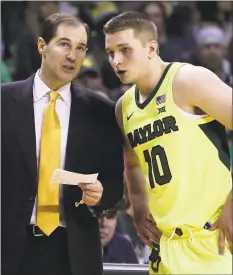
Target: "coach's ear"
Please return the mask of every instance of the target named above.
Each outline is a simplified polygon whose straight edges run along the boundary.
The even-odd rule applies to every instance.
[[[45,57],[45,53],[47,45],[45,41],[42,37],[39,37],[37,42],[38,48],[38,50],[41,56],[44,57]]]

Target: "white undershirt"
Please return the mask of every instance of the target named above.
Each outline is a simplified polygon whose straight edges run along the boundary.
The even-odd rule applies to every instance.
[[[48,106],[49,98],[48,92],[52,90],[41,80],[39,75],[40,71],[38,70],[35,76],[34,80],[33,91],[34,109],[35,121],[36,143],[37,167],[38,170],[39,160],[40,143],[41,137],[41,132],[43,120],[43,115],[46,108]],[[70,83],[57,90],[60,95],[56,102],[56,112],[57,112],[61,127],[61,157],[60,168],[64,169],[65,162],[66,148],[68,131],[70,112],[71,100]],[[60,215],[60,226],[65,227],[64,212],[63,206],[62,189],[62,185],[60,185],[59,207]],[[31,224],[36,224],[36,207],[37,201],[36,199],[31,219]]]

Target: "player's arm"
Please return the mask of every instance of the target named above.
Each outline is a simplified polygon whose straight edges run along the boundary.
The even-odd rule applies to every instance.
[[[120,98],[116,104],[115,112],[116,116],[117,122],[123,134],[124,138],[124,157],[125,171],[125,175],[127,183],[127,187],[129,192],[130,198],[131,203],[133,208],[137,208],[141,209],[147,207],[148,203],[147,195],[146,190],[146,184],[145,179],[142,173],[138,159],[130,144],[126,135],[124,132],[122,114],[122,99]],[[138,209],[133,209],[136,210]]]
[[[191,66],[188,65],[181,68],[177,74],[174,83],[174,93],[178,94],[182,101],[186,106],[197,107],[230,129],[233,129],[232,106],[232,89],[222,81],[212,72],[202,67]],[[232,189],[219,218],[210,230],[219,229],[219,253],[223,255],[225,248],[225,239],[227,239],[232,252],[233,242],[232,209]]]
[[[134,223],[138,233],[143,242],[149,246],[153,247],[153,242],[158,243],[161,236],[161,234],[157,228],[154,220],[149,212],[148,205],[148,200],[146,186],[146,182],[140,166],[139,161],[128,140],[124,131],[122,115],[122,98],[120,98],[117,103],[115,109],[116,119],[119,126],[123,134],[124,138],[124,155],[125,171],[125,175],[128,191],[130,202],[133,209],[134,217]]]
[[[200,109],[214,118],[229,129],[233,129],[232,106],[232,91],[231,87],[225,84],[221,79],[208,69],[202,67],[187,65],[182,67],[177,73],[174,83],[174,89],[188,106],[201,108]]]

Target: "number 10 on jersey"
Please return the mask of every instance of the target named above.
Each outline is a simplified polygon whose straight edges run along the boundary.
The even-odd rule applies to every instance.
[[[149,180],[151,188],[151,189],[155,188],[155,183],[162,185],[169,183],[172,177],[167,158],[164,148],[159,145],[152,147],[152,149],[150,153],[148,149],[143,151],[145,160],[147,162],[148,166]],[[160,172],[158,164],[156,157],[160,158],[160,162],[162,167],[163,173]]]

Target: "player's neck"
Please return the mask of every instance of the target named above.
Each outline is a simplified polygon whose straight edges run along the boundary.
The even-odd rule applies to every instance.
[[[159,81],[167,65],[167,63],[166,63],[159,58],[155,59],[157,60],[151,62],[148,69],[142,76],[138,82],[136,84],[137,88],[139,89],[140,93],[143,97],[146,97],[152,92]]]

